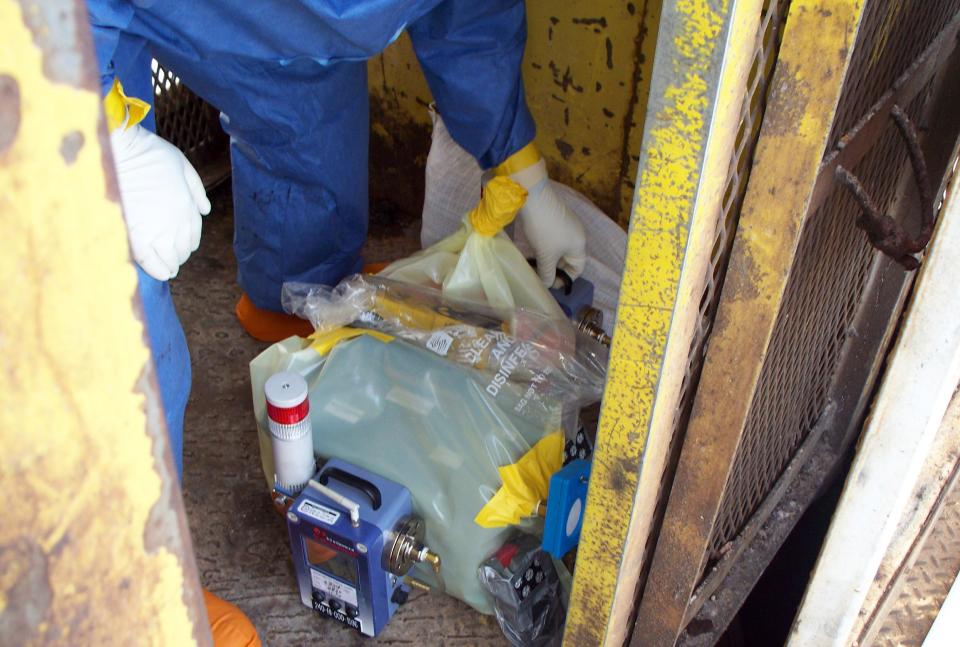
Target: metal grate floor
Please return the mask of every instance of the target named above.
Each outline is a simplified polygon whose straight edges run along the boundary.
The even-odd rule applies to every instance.
[[[247,336],[234,317],[234,306],[240,294],[231,242],[233,233],[230,189],[228,184],[210,193],[214,212],[205,219],[202,243],[171,286],[192,356],[193,387],[185,423],[184,464],[184,499],[202,584],[216,594],[238,605],[253,620],[265,645],[279,647],[338,645],[405,644],[460,646],[483,644],[492,647],[507,644],[493,618],[480,615],[454,598],[415,593],[377,641],[372,641],[334,623],[322,621],[298,602],[284,523],[271,509],[261,471],[258,444],[251,406],[248,361],[267,346]],[[406,220],[402,226],[381,227],[373,216],[365,256],[369,261],[390,260],[419,249],[419,219]]]
[[[916,561],[905,577],[905,583],[878,633],[874,643],[875,647],[920,647],[960,569],[960,487],[954,487],[944,503],[940,516],[920,551]]]

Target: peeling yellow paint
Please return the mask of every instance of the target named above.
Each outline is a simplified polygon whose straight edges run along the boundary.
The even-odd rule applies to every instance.
[[[637,618],[636,633],[651,645],[673,644],[682,630],[689,602],[703,576],[715,520],[761,370],[790,271],[811,194],[828,141],[856,33],[862,18],[863,0],[792,0],[745,196],[707,355],[687,429],[683,448]]]
[[[579,551],[575,595],[590,595],[603,611],[609,611],[619,572],[615,565],[623,551],[637,473],[660,370],[662,356],[670,324],[696,188],[707,104],[707,83],[702,75],[707,71],[727,7],[725,2],[716,12],[706,2],[691,0],[676,5],[682,24],[673,41],[678,57],[674,71],[684,73],[664,91],[663,106],[652,126],[647,162],[642,170],[630,232],[626,271],[621,289],[616,335],[612,352],[586,518]],[[592,609],[573,600],[567,625],[587,631],[592,623],[597,629],[593,636],[602,640],[608,628],[595,621],[609,614],[581,617]],[[572,644],[586,644],[590,641],[568,632]]]
[[[162,493],[147,427],[144,396],[136,387],[149,360],[141,324],[132,311],[137,287],[118,204],[108,198],[97,131],[101,107],[99,94],[51,81],[44,73],[43,51],[35,44],[17,2],[0,0],[0,74],[12,79],[19,93],[19,126],[11,129],[0,153],[0,228],[5,233],[0,268],[5,284],[0,293],[0,483],[7,494],[0,532],[0,553],[15,563],[34,565],[13,582],[0,578],[3,611],[19,630],[19,645],[193,645],[194,629],[183,599],[185,583],[178,557],[164,547],[145,548],[149,514]],[[81,144],[74,157],[61,152],[67,136]],[[17,106],[9,102],[2,107],[10,118]],[[9,597],[16,585],[19,598]]]
[[[663,47],[673,58],[663,68],[671,71],[658,102],[661,106],[646,127],[649,131],[630,230],[626,272],[623,282],[589,496],[564,644],[577,645],[621,644],[629,633],[628,620],[640,558],[630,568],[632,580],[618,590],[637,491],[641,458],[646,447],[659,387],[678,391],[683,372],[674,370],[668,385],[662,383],[667,344],[676,313],[695,307],[698,294],[679,294],[681,272],[692,257],[702,273],[693,280],[702,282],[718,210],[698,205],[698,199],[716,208],[723,189],[723,178],[702,178],[711,109],[720,76],[719,51],[724,24],[730,19],[728,3],[699,0],[681,0],[672,11],[675,24],[672,43]],[[733,106],[725,105],[712,163],[724,174],[729,163],[760,6],[754,1],[740,11],[754,13],[736,48],[738,58],[730,65],[726,91],[733,99]],[[697,230],[689,231],[695,208],[707,212],[698,216]],[[672,411],[659,413],[669,434]],[[676,355],[685,366],[689,342]],[[708,184],[709,197],[703,200],[701,183]],[[643,547],[632,546],[632,552],[639,555]],[[617,605],[623,612],[612,613]]]

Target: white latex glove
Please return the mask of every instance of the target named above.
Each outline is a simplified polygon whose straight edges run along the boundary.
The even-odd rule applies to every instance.
[[[111,132],[111,146],[115,163],[120,194],[133,258],[147,274],[161,281],[169,280],[177,275],[179,268],[199,246],[202,224],[201,215],[209,214],[211,206],[198,173],[177,147],[138,125],[128,128],[120,127]]]
[[[515,181],[527,189],[529,195],[519,215],[524,235],[536,254],[538,275],[547,287],[554,286],[557,266],[564,270],[572,279],[576,279],[583,271],[586,263],[585,236],[581,221],[570,209],[553,188],[547,175],[545,162],[541,159],[537,163],[510,176]]]

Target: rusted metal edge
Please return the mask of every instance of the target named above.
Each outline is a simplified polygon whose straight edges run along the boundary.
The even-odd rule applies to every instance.
[[[827,407],[761,506],[750,519],[727,553],[712,569],[697,587],[684,619],[685,626],[711,621],[717,631],[723,631],[815,495],[816,489],[807,497],[802,496],[810,482],[824,483],[835,464],[825,460],[830,454],[836,459],[841,458],[855,438],[898,322],[897,315],[877,321],[873,314],[878,311],[900,313],[914,276],[906,274],[891,260],[878,257],[874,263],[861,306],[841,354],[838,369],[833,381]],[[816,479],[809,473],[812,465],[823,472]],[[718,590],[717,599],[724,604],[708,608]]]
[[[725,249],[715,256],[720,259],[717,264],[721,269],[709,268],[706,281],[714,280],[713,295],[700,324],[702,332],[694,341],[688,354],[689,360],[687,378],[688,382],[684,387],[685,395],[678,413],[673,436],[671,440],[657,498],[657,504],[643,556],[643,564],[638,583],[638,599],[642,596],[650,566],[650,557],[655,547],[659,528],[662,523],[686,428],[691,412],[694,392],[699,381],[702,367],[704,350],[709,338],[726,271],[726,266],[735,235],[737,217],[733,220]],[[775,60],[768,65],[768,74],[758,71],[755,94],[745,94],[740,113],[740,123],[741,127],[752,119],[761,123],[766,108],[769,89],[788,11],[789,0],[772,0],[771,7],[780,3],[785,5],[781,10],[770,9],[762,18],[756,36],[754,59],[759,68],[763,62],[764,38],[769,27],[772,43],[770,56]],[[759,133],[759,124],[756,136],[738,146],[731,159],[727,174],[727,182],[742,163],[744,167],[733,203],[729,210],[738,215],[744,198],[751,165]],[[718,218],[722,218],[727,211],[721,204]],[[752,101],[759,96],[756,107],[751,107]]]
[[[904,273],[894,261],[878,255],[874,261],[859,309],[841,354],[837,373],[832,383],[830,401],[843,403],[829,419],[820,417],[828,426],[820,443],[829,448],[821,450],[818,445],[805,452],[808,462],[826,455],[828,449],[838,458],[842,457],[859,435],[860,426],[881,372],[885,358],[899,325],[899,317],[909,296],[916,275]],[[724,558],[714,567],[697,588],[684,622],[703,631],[708,622],[712,624],[714,637],[719,637],[792,529],[794,523],[786,524],[778,518],[787,512],[781,501],[802,502],[802,485],[785,484],[784,480],[809,478],[802,473],[799,477],[789,477],[792,461],[760,510],[755,513]],[[936,96],[924,114],[937,132],[946,127],[956,137],[960,124],[953,108],[960,87],[939,86],[943,81],[955,78],[960,65],[960,50],[955,50],[952,57],[938,68]],[[941,176],[936,195],[942,195],[951,184],[950,165],[960,151],[960,139],[950,146],[944,144],[954,140],[926,138],[924,152],[932,170]],[[899,219],[914,209],[913,181],[909,174],[901,174],[897,200],[892,210]],[[687,633],[683,645],[703,645],[700,638]],[[871,315],[878,310],[895,313],[881,322]],[[819,422],[808,438],[821,431]],[[829,482],[833,476],[824,474],[821,483]],[[813,501],[809,498],[800,513]],[[803,448],[812,444],[805,439]]]
[[[942,66],[943,60],[951,55],[957,44],[957,36],[960,31],[960,14],[957,14],[928,47],[894,83],[891,87],[839,141],[837,147],[826,156],[821,165],[811,198],[809,210],[814,213],[827,198],[834,185],[836,168],[841,165],[847,169],[855,168],[888,126],[888,118],[892,107],[896,104],[906,106]]]
[[[933,230],[935,215],[932,189],[925,159],[921,151],[916,126],[899,104],[893,104],[890,114],[908,151],[908,156],[919,193],[920,207],[920,232],[912,236],[901,222],[881,212],[870,192],[856,175],[841,165],[836,166],[836,181],[851,194],[860,207],[861,213],[855,223],[865,233],[873,247],[894,259],[908,271],[917,270],[920,261],[913,255],[923,251],[930,240]]]
[[[826,429],[836,422],[836,405],[832,402],[822,416],[822,421],[806,440],[775,487],[778,496],[767,501],[749,523],[752,528],[751,540],[738,541],[738,547],[729,553],[724,562],[736,561],[738,569],[717,567],[697,593],[698,613],[687,622],[678,642],[682,647],[708,647],[714,645],[727,628],[747,596],[770,563],[770,558],[778,551],[825,483],[830,469],[842,456],[823,439]]]
[[[716,638],[724,631],[774,556],[823,486],[830,481],[838,467],[838,463],[855,439],[898,324],[897,315],[879,321],[871,315],[878,310],[898,313],[903,309],[913,278],[888,259],[878,257],[875,261],[860,310],[841,355],[840,368],[834,378],[827,407],[760,508],[752,517],[734,543],[733,547],[710,572],[697,588],[685,618],[686,631],[680,644],[700,646],[707,630]]]
[[[886,618],[891,605],[895,602],[900,592],[903,579],[910,571],[940,517],[944,503],[960,479],[960,460],[954,464],[952,470],[923,523],[917,536],[911,544],[907,554],[890,579],[889,583],[867,619],[858,637],[858,644],[868,645],[872,642],[870,638],[880,627]]]
[[[837,421],[836,402],[829,402],[818,421],[784,471],[761,506],[748,521],[741,534],[735,539],[731,548],[711,569],[704,580],[696,589],[687,608],[683,623],[690,634],[689,626],[705,604],[725,581],[747,551],[751,550],[757,557],[754,561],[760,565],[758,576],[766,566],[775,552],[786,538],[811,500],[793,497],[794,505],[790,506],[789,513],[782,521],[789,518],[789,524],[777,524],[778,519],[774,515],[775,511],[783,508],[782,502],[791,500],[787,495],[797,488],[793,482],[804,476],[809,479],[810,461],[826,429],[830,428]],[[769,555],[757,550],[757,543],[774,544]],[[774,528],[785,531],[781,533],[773,533]],[[726,628],[722,627],[715,627],[720,631]]]
[[[790,9],[753,166],[713,332],[677,472],[640,608],[634,635],[646,645],[673,645],[680,636],[687,605],[702,577],[714,525],[719,512],[789,277],[793,259],[808,210],[809,198],[825,152],[865,5],[859,0],[844,0],[831,3],[829,10],[815,0],[794,0]]]

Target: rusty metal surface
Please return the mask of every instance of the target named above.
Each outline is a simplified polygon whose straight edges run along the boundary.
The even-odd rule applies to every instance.
[[[671,644],[685,626],[684,644],[710,644],[722,631],[815,492],[809,484],[828,475],[830,460],[819,461],[819,473],[803,478],[802,454],[836,458],[853,439],[907,285],[903,271],[878,256],[856,224],[858,205],[836,185],[815,205],[815,184],[823,172],[822,159],[836,159],[826,142],[851,142],[842,130],[837,136],[833,118],[855,125],[863,121],[852,106],[873,106],[905,70],[924,70],[925,78],[897,83],[907,114],[926,129],[944,64],[911,66],[916,56],[930,46],[956,9],[944,4],[916,6],[898,22],[887,16],[901,10],[881,0],[843,5],[811,2],[793,4],[715,326],[636,629],[648,644]],[[864,179],[882,211],[896,214],[899,223],[918,211],[921,200],[909,169],[907,149],[889,118],[873,140],[851,154],[853,171]],[[823,34],[824,26],[846,17],[845,34]],[[930,168],[942,175],[947,160],[940,150]],[[901,60],[886,47],[903,46],[914,58]],[[938,131],[948,151],[957,129]],[[810,432],[828,423],[821,443]],[[824,52],[838,53],[832,65],[824,59]],[[829,419],[823,416],[831,405],[838,409]]]
[[[735,148],[735,137],[762,1],[730,3],[725,0],[700,0],[671,7],[661,24],[651,99],[641,161],[613,348],[565,636],[565,645],[622,644],[629,636],[639,574],[664,462],[697,317],[696,301],[702,290],[724,188],[725,172]],[[727,38],[736,25],[743,25],[750,38]]]
[[[932,188],[925,159],[921,151],[916,126],[899,105],[894,104],[889,114],[897,126],[908,152],[911,167],[919,195],[918,216],[920,223],[919,232],[912,236],[901,222],[908,219],[896,219],[881,212],[873,198],[858,177],[842,166],[836,168],[836,181],[850,191],[862,211],[856,222],[864,232],[874,247],[896,261],[906,270],[916,270],[919,266],[920,260],[914,255],[924,251],[932,236],[935,214]]]
[[[169,450],[158,391],[146,346],[136,285],[113,176],[84,3],[64,0],[46,2],[1,0],[0,9],[0,185],[0,223],[7,234],[0,269],[10,280],[0,295],[0,338],[4,347],[0,385],[0,485],[10,494],[0,526],[0,644],[9,645],[157,644],[210,645],[210,637],[178,487]]]
[[[735,539],[721,548],[722,555],[705,576],[688,608],[685,624],[695,630],[683,635],[683,644],[705,645],[716,639],[751,589],[767,563],[783,541],[815,492],[806,487],[812,482],[823,482],[831,478],[831,465],[826,456],[840,457],[857,436],[860,423],[898,322],[894,314],[902,310],[913,276],[888,259],[875,255],[855,317],[847,330],[826,400],[826,408],[814,427],[758,510]],[[941,64],[933,81],[936,99],[928,102],[921,119],[936,136],[924,138],[922,154],[929,164],[931,177],[943,177],[936,193],[941,196],[950,184],[950,171],[956,158],[956,141],[960,120],[954,108],[960,88],[960,53],[954,50],[952,57]],[[895,200],[890,208],[898,222],[912,219],[921,201],[910,170],[906,167],[895,184]],[[795,463],[805,459],[813,462],[817,470],[805,465],[796,483],[792,482]],[[824,438],[814,445],[813,440],[821,432]]]
[[[901,311],[908,294],[913,275],[904,273],[898,265],[886,258],[876,257],[857,314],[848,331],[824,410],[763,503],[734,541],[723,547],[721,557],[709,570],[696,590],[687,610],[680,644],[692,646],[712,645],[722,633],[762,574],[771,558],[783,543],[803,513],[836,472],[838,462],[855,438],[898,323],[889,313]],[[949,159],[938,141],[928,149],[939,173]],[[907,195],[896,203],[899,210],[913,210],[914,202]]]
[[[722,563],[715,566],[707,578],[696,591],[684,621],[684,629],[676,644],[685,647],[709,647],[717,643],[739,610],[744,600],[760,578],[769,563],[770,556],[777,551],[794,528],[825,482],[831,466],[836,463],[840,455],[824,437],[836,419],[836,408],[827,411],[785,471],[784,476],[777,484],[778,496],[769,498],[760,514],[754,516],[744,534],[750,534],[750,541],[739,541],[724,555]]]
[[[960,490],[954,482],[944,501],[938,517],[916,556],[916,560],[903,577],[902,587],[872,643],[877,647],[920,647],[956,577],[960,574]]]
[[[800,238],[791,277],[747,422],[746,427],[711,543],[713,558],[734,538],[759,505],[823,409],[849,327],[862,300],[874,253],[866,236],[856,227],[858,209],[854,200],[836,185],[818,210],[811,212]],[[860,120],[851,115],[851,105],[872,104],[872,100],[886,92],[872,76],[895,79],[894,72],[910,67],[910,61],[902,61],[897,57],[915,50],[922,52],[936,37],[947,18],[956,13],[959,3],[939,4],[933,12],[928,4],[913,7],[925,23],[903,13],[899,21],[883,22],[903,5],[874,0],[868,4],[851,68],[863,70],[865,57],[874,57],[868,78],[847,77],[836,118],[854,123]],[[893,202],[908,157],[895,126],[888,120],[885,128],[865,157],[851,169],[866,182],[880,209],[886,211]],[[933,90],[933,79],[928,79],[921,90],[904,108],[915,121],[920,120]],[[877,23],[889,25],[887,47],[908,39],[911,47],[901,53],[876,48]],[[905,35],[903,29],[919,30]],[[831,137],[839,140],[843,133]]]
[[[863,6],[858,1],[820,3],[794,0],[789,14],[765,116],[713,332],[677,472],[643,598],[634,635],[645,645],[673,645],[682,630],[687,605],[704,571],[715,521],[745,421],[789,275],[791,259],[803,221],[804,209],[826,148],[829,132]]]
[[[942,61],[951,56],[957,45],[957,35],[960,28],[960,17],[956,15],[924,51],[901,75],[889,90],[874,103],[854,126],[842,136],[823,162],[810,205],[811,211],[819,208],[827,197],[835,182],[834,176],[837,165],[842,165],[849,169],[857,165],[887,127],[887,116],[894,104],[905,105],[912,101],[925,86],[933,75],[942,65]]]
[[[831,132],[830,149],[836,148],[875,103],[893,87],[897,78],[908,69],[950,24],[959,9],[956,0],[869,0],[861,27],[862,37],[853,56],[844,95],[838,108],[837,116]]]

